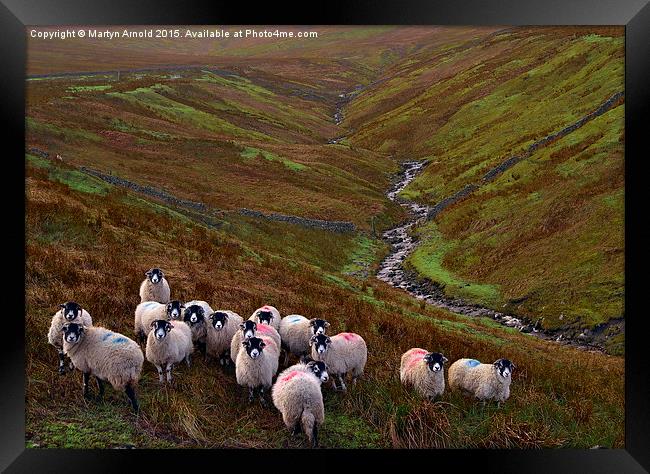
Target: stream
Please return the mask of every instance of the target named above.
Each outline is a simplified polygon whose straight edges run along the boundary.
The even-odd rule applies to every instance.
[[[392,201],[396,202],[409,211],[410,217],[406,222],[384,232],[383,237],[391,246],[390,253],[381,263],[377,272],[377,278],[397,288],[403,289],[415,297],[437,307],[443,308],[458,314],[476,317],[488,317],[505,326],[517,329],[523,333],[587,350],[603,351],[601,347],[580,340],[580,335],[576,338],[566,337],[560,332],[546,331],[540,328],[538,322],[533,322],[478,305],[470,304],[458,299],[445,296],[444,290],[433,283],[404,268],[403,262],[415,249],[419,243],[409,234],[412,228],[426,221],[431,207],[402,199],[398,195],[425,167],[427,161],[410,161],[402,163],[402,171],[397,175],[397,179],[387,193],[387,197]]]

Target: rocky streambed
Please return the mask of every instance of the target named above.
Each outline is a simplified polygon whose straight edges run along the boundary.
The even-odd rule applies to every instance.
[[[396,177],[393,184],[387,193],[389,199],[398,203],[409,211],[410,218],[405,222],[383,233],[383,237],[390,245],[389,255],[382,261],[376,275],[381,280],[406,291],[416,298],[458,314],[475,317],[488,317],[505,326],[517,329],[523,333],[587,350],[604,351],[604,341],[610,327],[616,332],[624,331],[624,318],[616,319],[602,324],[591,330],[570,327],[554,330],[546,330],[541,327],[539,320],[533,321],[525,317],[507,314],[485,307],[469,303],[460,299],[446,296],[443,289],[435,283],[404,267],[403,262],[415,249],[418,243],[410,233],[414,226],[424,223],[431,214],[431,207],[403,199],[397,195],[426,167],[426,161],[411,161],[402,163],[402,170]]]

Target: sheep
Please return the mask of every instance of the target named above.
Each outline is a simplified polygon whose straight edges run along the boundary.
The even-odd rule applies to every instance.
[[[64,304],[59,305],[60,309],[53,316],[48,334],[48,342],[57,349],[59,360],[58,370],[59,374],[65,374],[65,355],[63,349],[63,325],[67,322],[79,322],[85,326],[92,326],[92,319],[89,313],[77,303],[73,301],[69,301]],[[71,371],[74,367],[70,362]]]
[[[261,307],[254,311],[249,320],[253,320],[257,323],[262,323],[267,324],[271,326],[278,331],[280,326],[281,316],[278,310],[272,306],[266,305]]]
[[[230,349],[230,357],[233,363],[236,363],[237,356],[242,346],[241,347],[242,340],[255,336],[266,336],[272,338],[278,348],[281,348],[281,338],[277,331],[271,326],[264,324],[259,324],[254,321],[249,319],[239,324],[240,330],[236,331],[232,337]]]
[[[99,399],[104,395],[104,381],[108,381],[115,390],[124,390],[135,412],[139,413],[139,406],[134,389],[140,377],[144,359],[142,351],[136,342],[123,335],[109,330],[105,328],[92,326],[86,327],[77,323],[66,323],[63,327],[64,334],[63,341],[64,350],[69,356],[77,369],[83,373],[83,397],[88,398],[88,383],[90,375],[95,376],[99,389]]]
[[[434,352],[429,353],[425,349],[417,348],[412,348],[403,354],[401,358],[400,371],[400,380],[405,385],[412,385],[418,393],[432,401],[444,392],[445,385],[443,364],[449,360],[440,353]]]
[[[276,345],[272,338],[265,336],[257,337],[253,337],[245,339],[241,342],[244,350],[240,350],[237,356],[235,370],[237,383],[249,388],[249,395],[248,399],[249,403],[253,402],[255,389],[259,389],[259,395],[261,403],[265,406],[267,405],[264,395],[264,389],[269,389],[272,385],[272,378],[276,373],[278,368],[279,354],[279,346]]]
[[[183,319],[190,327],[192,332],[192,339],[197,345],[203,353],[205,353],[206,345],[206,325],[205,318],[214,312],[207,302],[199,300],[193,300],[184,304],[185,307]]]
[[[180,318],[184,307],[180,301],[176,300],[164,304],[154,301],[146,301],[141,303],[137,306],[135,311],[134,330],[136,338],[139,342],[145,342],[148,335],[151,329],[151,323],[156,320],[161,319],[170,319],[175,320]]]
[[[165,304],[170,301],[170,288],[162,270],[158,268],[153,268],[144,273],[147,278],[141,283],[139,293],[142,302],[149,301],[156,301]]]
[[[495,399],[499,405],[509,398],[510,392],[511,375],[515,366],[509,359],[499,359],[491,364],[484,364],[474,359],[463,358],[456,361],[451,365],[448,371],[448,380],[450,388],[459,390],[465,393],[473,396],[484,404],[486,400]]]
[[[324,407],[320,384],[329,379],[326,365],[321,361],[310,361],[310,362],[296,364],[286,369],[278,375],[276,382],[273,386],[271,394],[273,403],[281,413],[285,424],[293,436],[299,432],[301,427],[313,447],[318,447],[318,429],[324,420]]]
[[[353,384],[356,383],[356,379],[362,374],[367,360],[367,346],[363,338],[357,334],[344,332],[333,336],[331,338],[323,334],[316,334],[310,338],[310,344],[312,347],[312,352],[311,357],[315,360],[319,360],[325,362],[330,373],[337,376],[341,386],[341,390],[346,391],[344,379],[348,372],[351,372]],[[337,389],[335,380],[332,377],[332,383],[335,390]]]
[[[285,351],[284,365],[287,364],[289,353],[299,356],[309,353],[310,349],[309,339],[315,334],[325,334],[326,330],[330,325],[328,322],[322,319],[308,319],[302,315],[292,314],[281,319],[278,331],[282,341],[282,347]]]
[[[172,380],[171,371],[174,365],[184,360],[190,368],[190,361],[193,350],[192,336],[190,328],[186,323],[179,321],[169,322],[171,321],[159,319],[151,322],[151,330],[147,338],[146,351],[146,359],[154,365],[157,369],[160,383],[164,383],[163,374],[163,367],[165,367],[167,378],[167,382],[171,383]]]
[[[240,325],[243,321],[242,317],[234,312],[226,310],[218,310],[209,315],[210,324],[207,325],[206,332],[206,356],[218,357],[221,365],[226,366],[230,360],[231,343],[234,335],[238,330]]]

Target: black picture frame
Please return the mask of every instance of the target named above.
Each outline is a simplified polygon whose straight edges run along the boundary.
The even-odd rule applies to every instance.
[[[8,285],[3,296],[4,315],[2,329],[0,412],[0,468],[9,472],[66,472],[130,470],[136,457],[153,469],[174,470],[194,467],[198,457],[215,468],[225,469],[224,460],[239,464],[242,470],[250,462],[280,463],[295,459],[295,463],[305,462],[304,470],[338,469],[337,465],[362,468],[372,461],[384,467],[409,465],[422,462],[427,469],[462,469],[472,464],[484,472],[545,472],[634,473],[650,471],[650,412],[645,404],[650,401],[649,366],[643,348],[644,273],[648,253],[644,244],[649,240],[642,213],[645,206],[642,141],[648,134],[647,116],[650,100],[650,7],[647,0],[600,1],[596,0],[479,0],[314,2],[279,5],[275,3],[251,5],[245,2],[172,1],[132,0],[93,1],[71,0],[50,1],[0,0],[0,39],[2,46],[2,99],[3,127],[7,133],[4,145],[4,167],[10,174],[3,179],[5,198],[2,232],[12,246],[22,246],[23,251],[6,252],[4,273]],[[316,451],[194,451],[175,450],[161,457],[152,451],[42,450],[25,448],[25,381],[24,320],[18,316],[17,308],[24,308],[25,282],[18,277],[25,268],[24,249],[24,161],[24,137],[26,41],[25,25],[62,25],[65,24],[240,24],[279,25],[302,24],[505,25],[626,25],[625,128],[625,252],[625,313],[633,315],[626,322],[625,390],[625,449],[587,450],[488,450],[440,450],[435,452],[395,450],[365,451],[320,450]],[[291,466],[277,464],[278,468],[297,469],[297,464]],[[16,202],[21,194],[23,198],[23,208]]]

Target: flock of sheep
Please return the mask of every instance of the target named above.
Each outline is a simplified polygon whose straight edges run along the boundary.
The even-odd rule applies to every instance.
[[[249,389],[249,401],[253,401],[257,390],[261,404],[267,406],[263,391],[270,389],[273,403],[282,415],[284,423],[294,436],[302,429],[313,447],[318,445],[318,429],[325,419],[321,384],[328,381],[331,374],[333,389],[346,391],[345,378],[350,373],[353,384],[363,372],[367,359],[367,345],[359,334],[345,332],[330,336],[326,334],[329,323],[322,319],[311,319],[295,314],[282,317],[275,307],[266,305],[256,310],[247,321],[231,310],[214,310],[204,301],[196,300],[185,303],[170,300],[170,287],[161,269],[152,267],[140,287],[141,303],[136,307],[134,328],[137,342],[121,334],[93,325],[91,315],[77,303],[72,301],[62,304],[52,320],[48,336],[48,342],[58,350],[60,374],[66,373],[65,356],[70,359],[69,369],[77,368],[83,375],[83,396],[88,397],[88,384],[91,374],[96,378],[100,397],[104,394],[104,382],[108,381],[116,390],[124,390],[136,414],[140,409],[134,389],[140,377],[145,358],[157,368],[160,383],[172,382],[172,367],[184,361],[189,368],[195,345],[208,359],[215,358],[224,367],[234,365],[237,383]],[[485,364],[473,359],[459,359],[449,367],[449,386],[483,401],[494,400],[500,403],[508,398],[512,372],[515,367],[509,359],[500,359],[492,364]],[[401,356],[400,377],[403,384],[414,387],[419,394],[431,400],[444,393],[445,383],[443,365],[449,360],[439,353],[413,347]],[[278,370],[281,352],[284,352],[283,366],[287,367],[273,380]],[[299,362],[287,368],[290,354],[300,357]],[[145,345],[144,355],[139,343]]]

